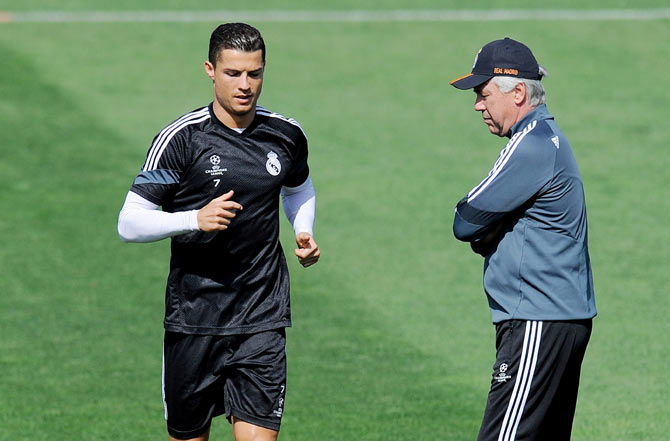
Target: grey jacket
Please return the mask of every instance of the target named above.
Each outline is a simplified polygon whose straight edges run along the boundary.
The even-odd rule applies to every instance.
[[[582,180],[570,145],[544,104],[534,109],[512,127],[509,140],[488,176],[457,204],[453,227],[454,235],[460,240],[470,242],[473,250],[485,256],[484,271],[484,288],[488,297],[494,324],[509,319],[540,320],[572,320],[593,318],[596,314],[591,268],[588,249],[586,208]],[[494,239],[484,239],[491,234]]]

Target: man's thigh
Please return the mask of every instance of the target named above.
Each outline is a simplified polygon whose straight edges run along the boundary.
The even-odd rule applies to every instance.
[[[498,325],[496,331],[496,361],[484,417],[477,441],[569,440],[576,402],[580,368],[591,331],[591,321],[570,322],[528,321],[512,320]]]
[[[163,360],[163,397],[166,420],[169,434],[175,439],[188,439],[198,437],[208,431],[213,417],[221,413],[222,400],[218,398],[223,396],[223,383],[215,372],[215,366],[211,361],[216,358],[217,347],[221,337],[166,332],[164,337]]]
[[[287,374],[285,344],[285,329],[279,329],[240,337],[239,343],[234,349],[226,365],[225,402],[226,414],[229,420],[233,417],[237,420],[241,420],[263,428],[279,431],[284,408]]]
[[[170,435],[178,439],[187,439],[199,436],[208,431],[212,418],[225,413],[229,420],[233,417],[266,428],[278,431],[283,411],[286,378],[285,331],[279,329],[255,334],[222,336],[192,335],[166,332],[164,345],[163,390],[165,414]]]

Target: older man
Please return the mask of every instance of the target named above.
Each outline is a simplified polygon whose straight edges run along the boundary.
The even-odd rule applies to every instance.
[[[587,222],[583,184],[570,144],[545,106],[545,92],[540,80],[547,73],[537,62],[529,48],[517,41],[507,38],[488,43],[478,53],[471,73],[450,82],[458,89],[474,89],[476,96],[474,109],[480,113],[491,134],[509,139],[488,175],[457,204],[453,228],[456,238],[469,243],[474,251],[484,256],[484,285],[496,330],[496,360],[486,408],[478,440],[510,441],[515,440],[569,440],[576,404],[581,365],[591,332],[592,319],[596,313],[587,240]]]

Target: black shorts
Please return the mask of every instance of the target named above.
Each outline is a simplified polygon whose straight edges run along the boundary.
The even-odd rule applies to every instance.
[[[284,405],[286,378],[285,329],[278,329],[255,334],[223,336],[195,335],[166,332],[164,341],[163,378],[163,395],[168,431],[171,436],[178,439],[187,439],[199,436],[208,430],[213,417],[226,413],[229,420],[233,417],[262,427],[279,431]]]
[[[497,356],[483,421],[477,441],[569,441],[575,411],[582,360],[590,337],[592,324],[590,320],[564,322],[511,320],[496,325],[496,342]]]

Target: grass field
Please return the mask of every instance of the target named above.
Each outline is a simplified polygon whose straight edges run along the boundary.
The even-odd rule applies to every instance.
[[[310,163],[318,197],[316,235],[324,254],[321,263],[305,271],[291,257],[293,326],[288,333],[289,380],[287,403],[280,440],[473,440],[479,427],[494,357],[494,330],[481,285],[482,260],[451,235],[454,204],[489,171],[503,143],[488,132],[472,108],[473,94],[452,89],[447,81],[467,72],[479,46],[506,35],[527,43],[551,75],[546,81],[549,108],[571,141],[584,179],[589,213],[591,255],[599,313],[584,365],[573,439],[587,441],[670,440],[669,313],[670,213],[668,130],[670,50],[670,21],[546,21],[510,22],[257,22],[269,47],[262,105],[300,121],[310,139]],[[156,132],[177,116],[211,101],[211,86],[202,68],[213,23],[0,23],[0,204],[0,440],[166,440],[160,386],[164,281],[168,270],[169,242],[123,245],[115,233],[119,208]],[[0,11],[64,10],[241,9],[376,9],[373,0],[343,1],[329,8],[303,0],[222,6],[220,2],[98,1],[23,1],[20,5],[0,0]],[[653,0],[608,2],[560,0],[551,8],[661,8],[667,4]],[[420,0],[411,8],[459,8],[455,1]],[[232,440],[226,420],[216,419],[211,439]],[[388,0],[383,9],[408,9],[406,1]],[[288,255],[294,247],[288,227],[281,235]],[[495,7],[522,8],[529,2],[506,0]]]

